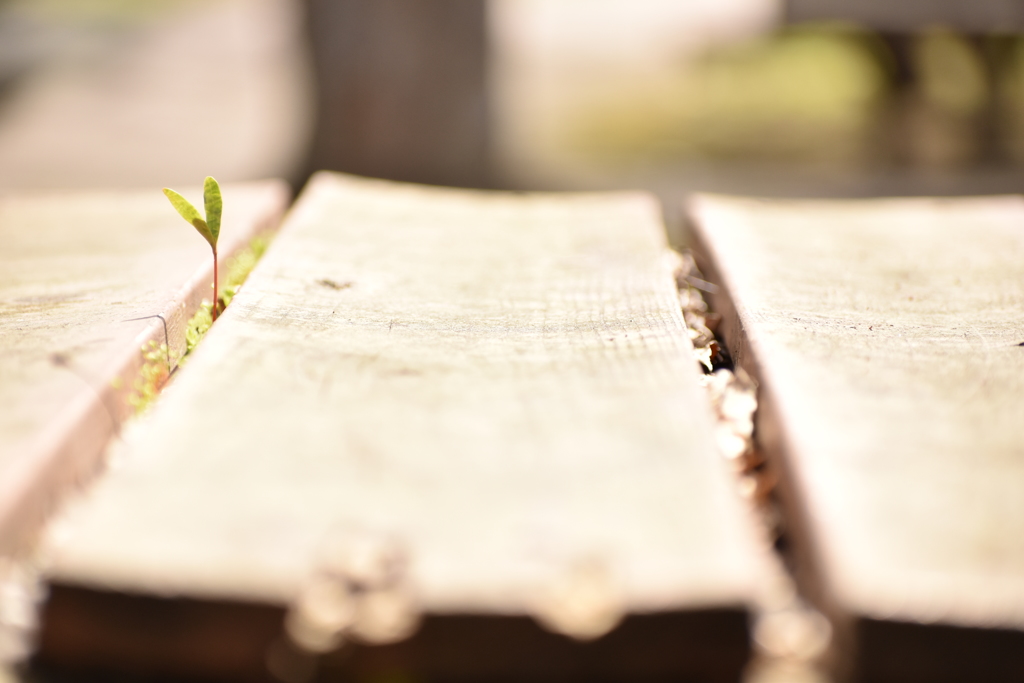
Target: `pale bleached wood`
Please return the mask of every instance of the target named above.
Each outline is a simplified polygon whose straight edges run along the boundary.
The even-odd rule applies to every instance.
[[[142,361],[140,347],[150,340],[164,343],[164,328],[158,319],[128,320],[160,313],[166,319],[172,348],[179,353],[184,349],[184,325],[203,299],[211,297],[212,265],[208,244],[172,209],[158,187],[148,191],[0,196],[0,412],[0,555],[20,552],[66,484],[87,474],[129,410],[126,401]],[[282,182],[273,181],[224,187],[225,209],[220,252],[223,262],[258,231],[274,228],[288,202],[288,189]],[[186,193],[195,201],[201,201],[201,190]]]
[[[837,618],[1024,629],[1024,347],[1024,200],[1018,197],[849,201],[774,201],[700,195],[688,205],[705,268],[722,289],[715,302],[726,315],[724,330],[737,358],[762,380],[758,428],[763,444],[778,457],[794,516],[791,526],[802,533],[801,553],[822,601]],[[972,674],[984,679],[987,666],[1006,666],[1005,660],[977,662]],[[947,680],[956,667],[942,665],[929,680]],[[993,679],[1020,676],[1021,670],[1009,667]],[[927,651],[949,653],[951,640]],[[911,660],[907,650],[892,660]]]
[[[756,561],[737,500],[713,443],[711,417],[680,310],[657,203],[645,194],[531,195],[432,189],[320,173],[305,190],[269,253],[151,416],[114,454],[118,465],[69,516],[67,539],[55,547],[54,581],[128,591],[287,604],[315,571],[324,541],[338,525],[350,524],[398,538],[409,556],[410,581],[424,613],[534,614],[539,597],[581,565],[600,566],[610,591],[627,612],[745,609],[756,581]]]

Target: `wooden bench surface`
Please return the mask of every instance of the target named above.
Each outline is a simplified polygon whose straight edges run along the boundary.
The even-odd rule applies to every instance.
[[[859,652],[861,670],[878,680],[948,680],[966,674],[985,680],[1019,680],[1024,608],[1024,282],[1024,201],[1019,197],[845,201],[772,201],[707,195],[692,199],[689,208],[706,274],[723,288],[714,302],[725,315],[723,330],[735,357],[762,381],[757,436],[783,474],[783,489],[797,540],[802,576],[847,635],[849,652]],[[899,624],[923,649],[915,649],[890,626],[886,638],[876,637],[878,623]],[[982,648],[983,628],[1006,647]],[[937,646],[955,627],[965,631]]]
[[[164,328],[158,319],[130,320],[144,316],[164,315],[172,348],[180,353],[184,346],[184,325],[205,296],[209,300],[212,265],[208,246],[175,212],[156,187],[150,192],[133,191],[27,195],[0,198],[0,379],[0,555],[19,551],[63,484],[89,473],[102,449],[129,411],[125,400],[141,364],[140,347],[149,340],[164,343]],[[283,183],[275,181],[225,187],[226,206],[221,253],[225,260],[258,231],[274,227],[286,205],[289,193]]]
[[[321,173],[307,186],[266,257],[144,424],[125,437],[113,454],[118,464],[69,515],[65,540],[55,546],[54,583],[100,590],[283,606],[296,600],[351,531],[384,540],[404,558],[404,578],[416,611],[424,615],[533,616],[552,629],[585,638],[600,635],[626,614],[735,613],[737,628],[692,661],[746,653],[745,615],[757,581],[758,562],[740,505],[712,438],[712,419],[680,309],[657,203],[645,194],[534,195],[428,188]]]

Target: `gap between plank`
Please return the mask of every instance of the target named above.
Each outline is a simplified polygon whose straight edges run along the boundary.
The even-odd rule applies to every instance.
[[[810,606],[798,593],[795,579],[786,562],[787,534],[781,508],[776,496],[777,475],[758,446],[754,425],[757,406],[757,384],[742,368],[734,365],[728,349],[714,333],[722,317],[708,305],[704,295],[718,291],[718,285],[705,279],[689,251],[682,251],[675,276],[681,307],[693,346],[695,359],[703,371],[703,381],[716,423],[715,434],[718,448],[734,476],[740,497],[746,502],[758,536],[767,550],[764,564],[769,575],[756,603],[752,633],[754,655],[744,675],[744,683],[829,683],[823,660],[831,644],[832,625],[821,613]]]

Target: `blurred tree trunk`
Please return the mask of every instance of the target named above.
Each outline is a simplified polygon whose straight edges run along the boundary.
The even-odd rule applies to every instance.
[[[315,67],[318,99],[316,131],[308,160],[308,171],[327,169],[397,180],[454,186],[487,187],[491,185],[490,167],[485,0],[306,0],[309,32]]]

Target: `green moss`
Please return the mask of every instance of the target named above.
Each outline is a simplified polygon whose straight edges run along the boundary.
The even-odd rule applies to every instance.
[[[181,362],[184,362],[201,341],[209,329],[212,325],[212,305],[210,301],[205,300],[201,303],[200,307],[188,322],[185,333],[186,341],[186,350]]]
[[[129,403],[138,415],[142,413],[155,399],[169,378],[174,364],[174,359],[166,344],[157,344],[155,340],[151,340],[141,348],[144,361],[133,387],[134,391],[129,397]]]
[[[270,232],[255,236],[246,247],[229,259],[227,263],[225,283],[220,294],[220,310],[226,309],[268,247],[272,237]],[[186,351],[181,363],[187,359],[189,355],[198,345],[212,324],[212,302],[204,300],[200,307],[190,320],[186,328]]]
[[[128,398],[131,405],[139,415],[151,404],[174,371],[186,362],[212,325],[212,302],[205,299],[187,324],[185,331],[186,350],[180,360],[172,353],[168,354],[167,345],[150,341],[141,348],[144,362],[134,385],[134,393]],[[246,247],[228,260],[226,270],[227,275],[221,291],[220,302],[221,311],[229,305],[256,264],[264,254],[272,239],[272,233],[263,233],[253,238]]]
[[[227,307],[258,261],[262,258],[272,239],[272,233],[263,233],[253,238],[246,247],[228,260],[225,281],[221,296],[222,306]]]

